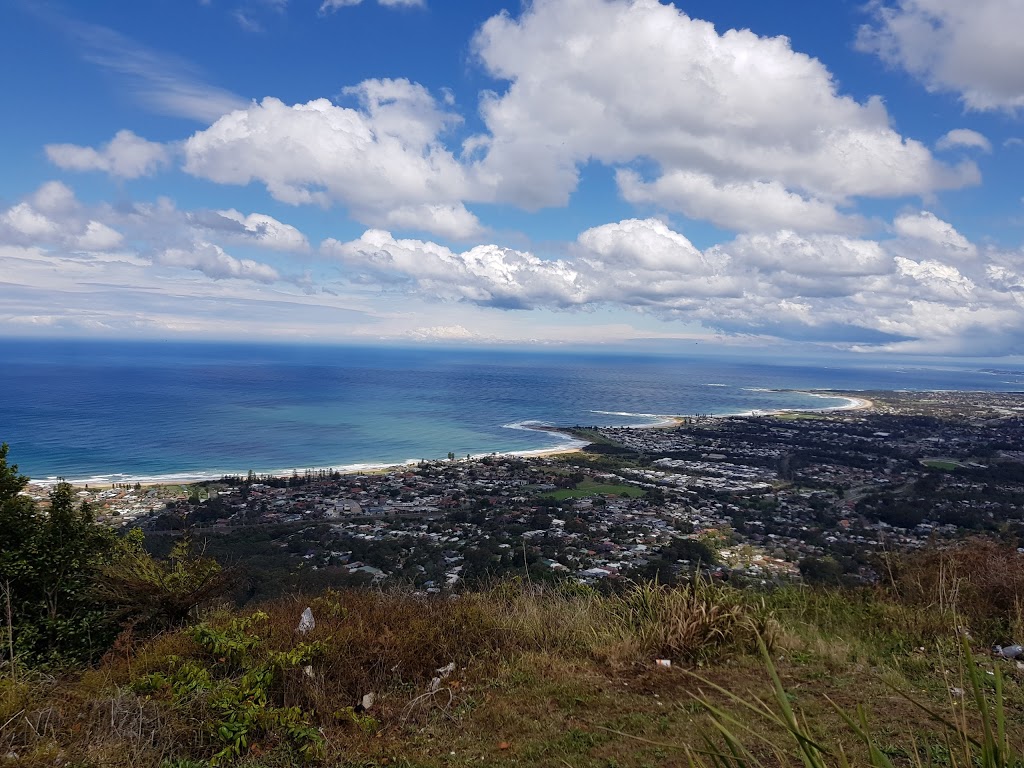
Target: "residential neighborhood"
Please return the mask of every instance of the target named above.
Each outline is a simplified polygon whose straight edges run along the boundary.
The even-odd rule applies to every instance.
[[[878,553],[917,548],[935,537],[954,537],[977,531],[1008,534],[1024,530],[1024,395],[968,393],[870,393],[871,408],[826,412],[798,412],[689,420],[657,428],[566,428],[575,437],[594,441],[583,451],[543,457],[500,456],[428,462],[354,474],[320,470],[279,477],[249,475],[183,486],[84,488],[78,492],[110,524],[141,527],[153,543],[187,535],[260,571],[262,562],[289,573],[294,583],[401,584],[434,593],[513,574],[533,579],[569,579],[595,587],[642,576],[673,580],[701,571],[710,577],[767,583],[822,576],[862,583],[878,578]]]

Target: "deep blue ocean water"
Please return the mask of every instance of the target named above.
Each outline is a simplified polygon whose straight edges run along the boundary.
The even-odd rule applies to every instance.
[[[565,352],[461,351],[162,343],[0,341],[3,376],[0,398],[0,441],[11,444],[10,459],[31,477],[102,481],[209,476],[236,473],[385,464],[445,456],[544,449],[560,445],[560,436],[521,428],[530,424],[644,424],[663,416],[838,406],[846,401],[767,389],[909,389],[1024,390],[1024,373],[993,373],[963,368],[780,365],[758,362],[654,356],[593,355]]]

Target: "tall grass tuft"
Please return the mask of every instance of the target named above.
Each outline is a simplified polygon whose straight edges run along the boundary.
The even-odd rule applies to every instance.
[[[681,587],[669,588],[654,582],[638,583],[624,595],[613,600],[612,609],[623,631],[635,637],[644,651],[662,657],[684,661],[697,661],[717,657],[730,652],[740,652],[756,649],[757,637],[763,637],[771,645],[775,635],[775,624],[763,606],[746,599],[736,590],[699,579]]]
[[[698,677],[702,684],[718,692],[750,718],[732,714],[703,697],[698,699],[707,712],[720,741],[707,738],[703,749],[687,747],[691,768],[761,768],[769,764],[762,755],[771,754],[773,764],[791,764],[795,756],[807,768],[850,768],[851,759],[834,739],[829,743],[813,732],[807,720],[795,710],[776,670],[767,647],[761,642],[760,649],[773,688],[770,701],[751,695],[744,697]],[[981,669],[965,639],[962,645],[961,670],[970,687],[970,695],[958,700],[951,694],[951,716],[947,716],[909,694],[897,692],[908,704],[926,713],[939,727],[948,758],[942,762],[949,768],[1021,768],[1024,764],[1024,753],[1008,736],[1002,672],[998,666],[992,671],[991,695],[986,679],[990,674]],[[852,714],[829,701],[865,750],[865,763],[873,768],[895,768],[893,761],[883,749],[869,721],[866,708],[860,704]],[[912,732],[906,735],[910,764],[918,768],[932,765],[933,761]],[[786,740],[781,742],[775,733],[783,733]]]

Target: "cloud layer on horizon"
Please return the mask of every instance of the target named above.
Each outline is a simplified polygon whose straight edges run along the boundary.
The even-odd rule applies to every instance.
[[[565,257],[548,261],[523,251],[486,244],[461,253],[429,241],[397,239],[388,232],[373,229],[351,242],[325,240],[320,251],[355,271],[362,278],[441,300],[455,300],[504,309],[587,309],[611,304],[670,318],[694,320],[719,331],[837,342],[857,348],[932,354],[1022,353],[1021,336],[1024,331],[1024,252],[985,251],[984,258],[956,230],[927,211],[902,216],[893,224],[897,237],[876,241],[831,234],[801,235],[790,230],[749,235],[700,251],[684,236],[657,219],[625,220],[582,232]]]
[[[702,250],[660,219],[628,219],[584,230],[559,259],[541,258],[530,252],[488,243],[460,252],[433,241],[399,238],[375,228],[348,242],[327,238],[316,250],[319,259],[345,267],[334,279],[312,280],[308,274],[287,274],[271,261],[230,254],[231,246],[294,257],[312,252],[307,239],[299,230],[264,214],[227,211],[181,211],[167,199],[118,207],[85,205],[61,182],[49,182],[22,201],[0,212],[0,260],[5,274],[16,275],[15,261],[30,259],[93,272],[92,282],[134,288],[117,269],[128,263],[134,276],[197,273],[207,286],[225,282],[274,286],[295,301],[369,289],[408,295],[420,301],[461,303],[494,309],[575,312],[615,307],[732,334],[754,334],[785,339],[812,339],[851,348],[938,354],[1000,354],[1024,352],[1024,252],[975,246],[947,222],[926,211],[902,214],[891,224],[892,235],[882,240],[827,233],[807,235],[788,230],[746,234]]]

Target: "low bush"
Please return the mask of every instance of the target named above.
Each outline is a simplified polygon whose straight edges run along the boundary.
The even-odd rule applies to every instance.
[[[165,699],[173,710],[202,722],[210,743],[209,765],[217,766],[248,754],[261,740],[269,749],[286,749],[300,762],[308,762],[320,756],[325,744],[323,736],[313,723],[311,714],[285,702],[283,675],[292,670],[301,670],[313,678],[312,664],[324,651],[323,644],[299,642],[285,652],[269,649],[259,633],[270,617],[265,613],[257,612],[248,617],[232,619],[224,628],[202,623],[190,633],[203,657],[200,661],[169,657],[167,671],[150,673],[134,680],[131,689],[142,696]]]
[[[656,728],[675,734],[678,750],[692,749],[694,763],[736,768],[802,762],[799,751],[814,735],[804,730],[797,741],[754,744],[750,739],[785,736],[791,722],[779,706],[752,699],[764,666],[785,665],[782,675],[820,706],[823,696],[860,694],[862,676],[882,674],[904,688],[908,679],[897,674],[913,658],[916,689],[925,690],[929,707],[953,685],[965,690],[975,661],[964,655],[964,681],[945,678],[956,664],[956,644],[951,641],[932,657],[909,647],[923,637],[945,631],[932,618],[937,612],[870,598],[870,593],[787,588],[764,596],[707,581],[674,588],[643,582],[611,596],[575,584],[541,585],[511,580],[479,592],[441,598],[366,590],[328,591],[313,599],[297,596],[276,600],[245,616],[223,609],[194,626],[165,632],[106,658],[100,666],[69,680],[28,673],[17,682],[0,680],[0,765],[177,768],[235,764],[243,768],[272,768],[318,762],[328,765],[380,765],[408,755],[411,765],[451,765],[450,752],[471,743],[476,764],[512,761],[537,756],[538,764],[610,765],[601,751],[610,734],[636,729],[657,740]],[[711,725],[725,742],[703,742],[691,694],[712,682],[694,682],[686,670],[698,666],[718,683]],[[990,729],[999,741],[999,717],[1007,723],[1019,715],[1021,688],[1017,680],[997,707],[1001,678],[985,675],[978,684],[990,705]],[[516,755],[498,746],[497,732],[514,742],[545,730],[554,732]],[[956,720],[977,742],[984,743],[984,715],[973,712]],[[839,763],[836,743],[814,742],[822,746],[815,768]],[[296,631],[301,613],[310,606],[316,626],[306,633]],[[945,725],[934,732],[914,731],[934,746]],[[851,730],[837,743],[847,749],[861,736]],[[888,690],[877,680],[872,689],[878,705]],[[734,761],[714,754],[746,748]],[[673,659],[671,670],[656,667],[654,658]],[[732,717],[747,726],[726,738],[722,727],[737,730]],[[561,726],[580,737],[563,744]],[[763,662],[757,660],[758,637],[765,638]],[[781,715],[758,728],[756,716]],[[830,726],[845,722],[833,711]],[[984,768],[1012,768],[1005,761]],[[886,699],[888,715],[898,710]]]

